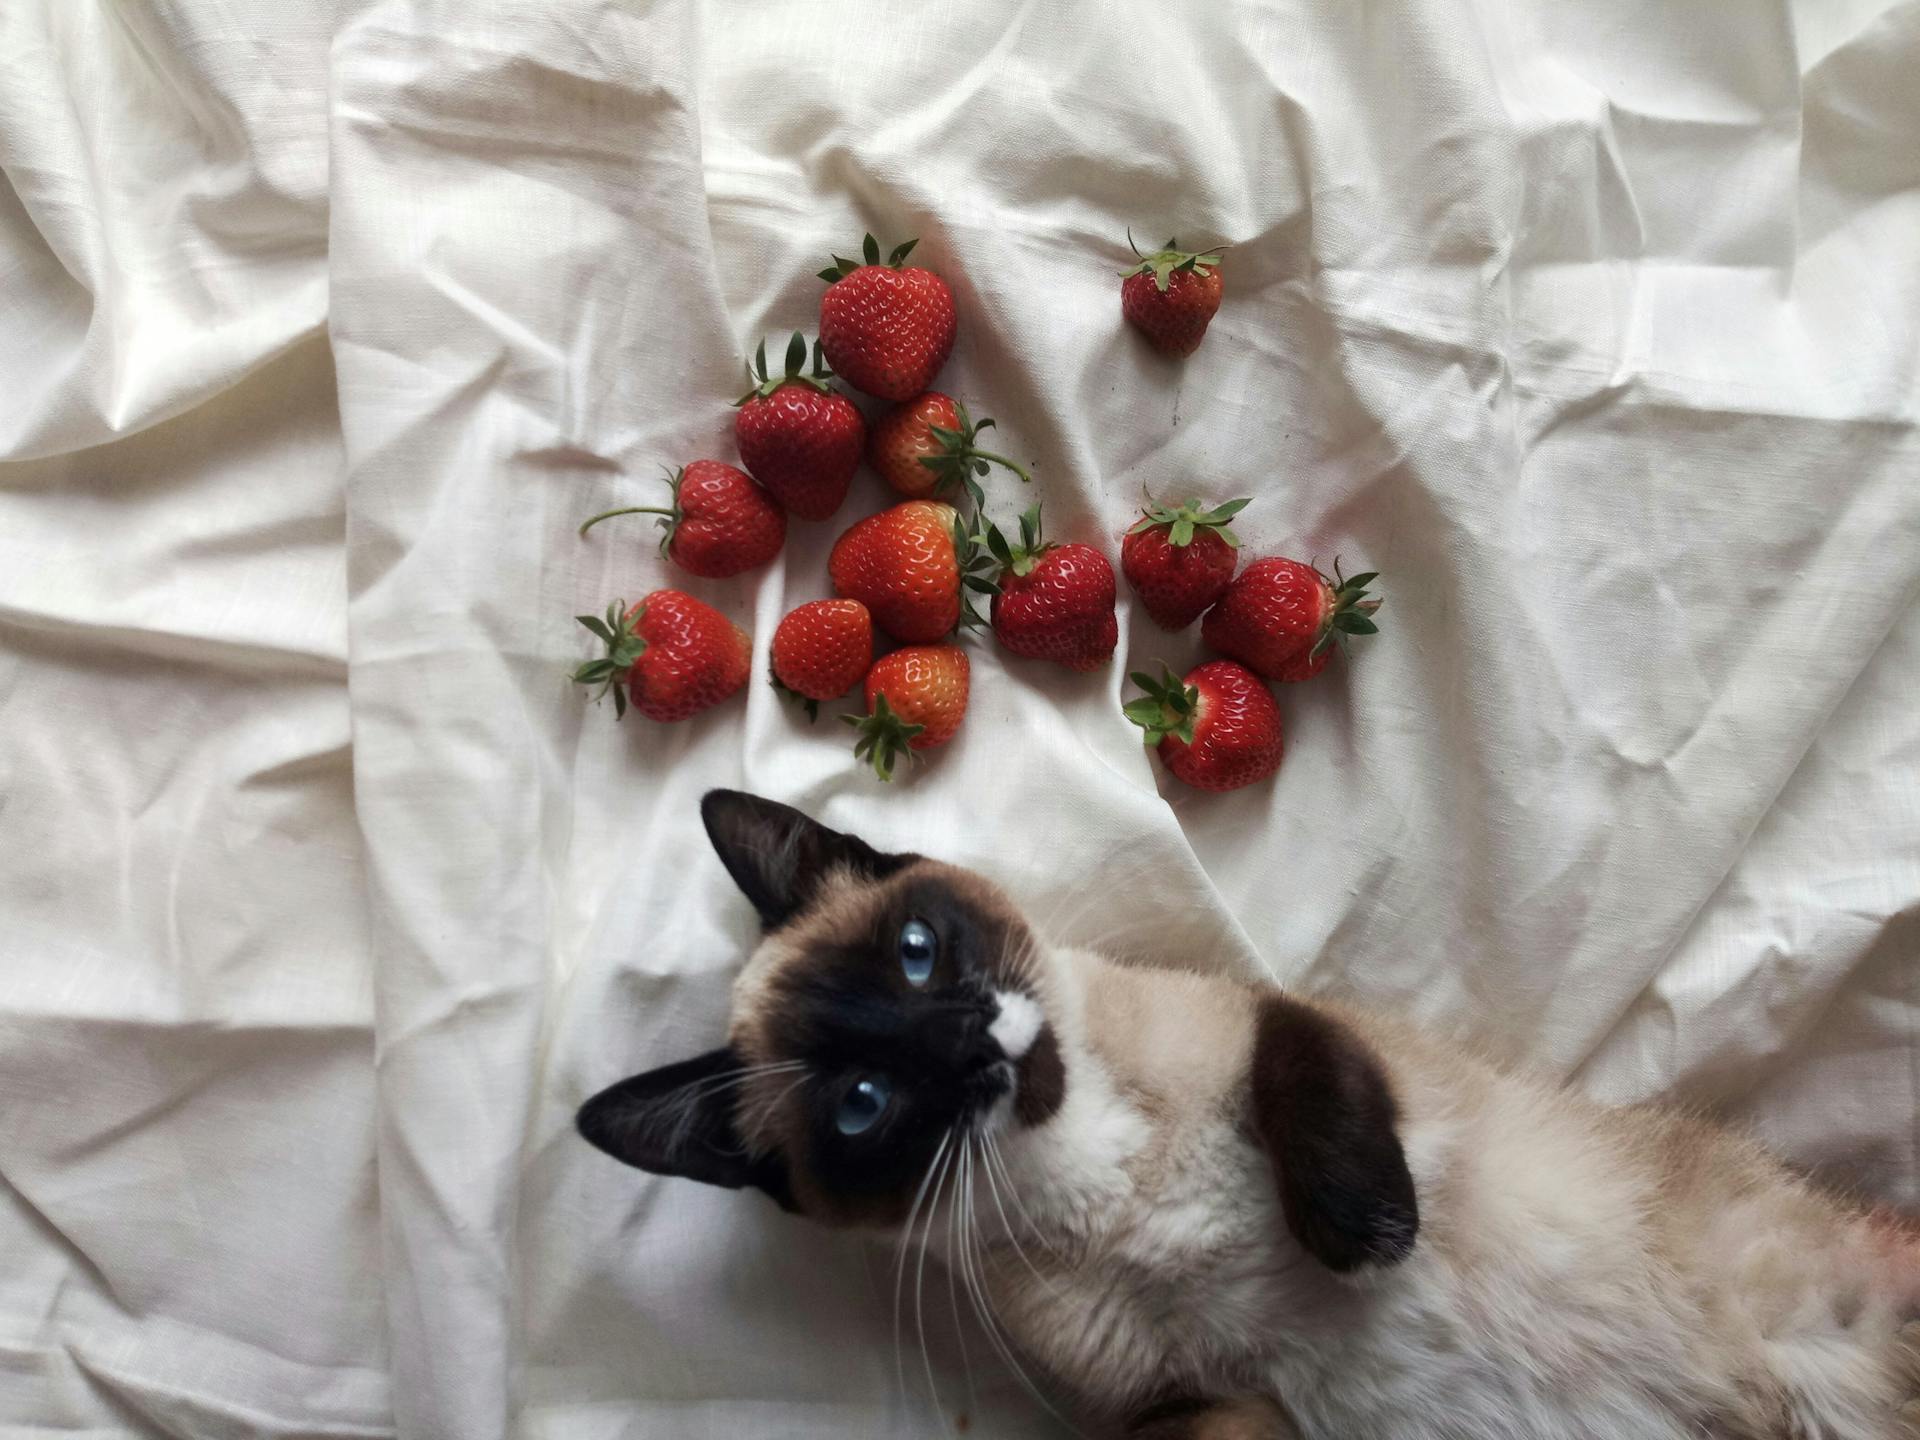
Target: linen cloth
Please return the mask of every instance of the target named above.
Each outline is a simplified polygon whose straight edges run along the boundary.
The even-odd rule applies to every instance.
[[[602,1083],[717,1043],[752,923],[699,833],[698,795],[723,784],[788,799],[835,825],[988,870],[1061,938],[1232,968],[1409,1012],[1615,1101],[1667,1095],[1749,1126],[1795,1161],[1898,1204],[1920,1202],[1920,90],[1920,4],[1857,0],[1114,4],[800,5],[14,0],[0,6],[0,1265],[0,1432],[151,1436],[686,1437],[1065,1433],[1004,1371],[935,1273],[897,1343],[887,1257],[742,1197],[627,1172],[572,1136],[571,1110]],[[1170,782],[1117,712],[1128,666],[1199,659],[1198,635],[1163,636],[1123,597],[1122,657],[1082,677],[973,644],[974,702],[958,740],[890,789],[853,769],[840,725],[809,726],[759,681],[777,617],[821,594],[833,535],[887,499],[874,477],[756,576],[702,583],[667,570],[642,522],[573,535],[584,514],[659,496],[658,465],[731,456],[729,402],[757,339],[815,325],[819,267],[870,229],[948,278],[960,336],[942,379],[1037,476],[988,482],[998,519],[1042,497],[1050,534],[1117,547],[1142,492],[1256,497],[1237,525],[1247,547],[1382,571],[1382,633],[1313,684],[1282,691],[1290,754],[1274,783],[1215,797]],[[727,707],[685,725],[615,724],[565,680],[592,644],[570,617],[672,582],[713,602],[756,634],[756,683]],[[1177,365],[1151,355],[1117,315],[1127,227],[1142,241],[1228,242],[1227,301],[1198,355]]]

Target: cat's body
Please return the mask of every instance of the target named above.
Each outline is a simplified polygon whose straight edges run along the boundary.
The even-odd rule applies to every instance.
[[[986,1304],[987,1320],[1102,1421],[1149,1440],[1920,1440],[1920,1229],[1828,1197],[1740,1138],[1661,1109],[1610,1110],[1479,1060],[1397,1023],[1184,968],[1124,964],[1048,944],[980,877],[910,855],[885,855],[771,803],[717,791],[702,809],[717,849],[768,929],[736,985],[730,1043],[720,1051],[621,1082],[582,1107],[581,1131],[601,1148],[647,1170],[768,1191],[784,1206],[828,1223],[879,1227],[938,1254]]]
[[[1920,1319],[1920,1237],[1865,1218],[1807,1187],[1744,1141],[1659,1109],[1609,1110],[1428,1043],[1419,1033],[1345,1010],[1339,1014],[1383,1060],[1400,1109],[1400,1136],[1421,1202],[1419,1241],[1401,1263],[1339,1276],[1287,1238],[1269,1161],[1247,1122],[1258,991],[1230,980],[1121,964],[1068,951],[1039,972],[1056,981],[1041,998],[1069,1058],[1069,1100],[1048,1126],[1003,1136],[998,1150],[1026,1209],[981,1274],[1013,1338],[1076,1391],[1135,1414],[1167,1393],[1279,1398],[1304,1435],[1416,1440],[1467,1437],[1877,1437],[1901,1434],[1891,1417],[1920,1397],[1920,1357],[1899,1331]]]

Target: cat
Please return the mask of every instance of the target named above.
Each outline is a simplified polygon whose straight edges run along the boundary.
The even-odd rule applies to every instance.
[[[783,1208],[827,1225],[869,1227],[924,1244],[966,1280],[1016,1366],[1038,1367],[1084,1407],[1088,1421],[1135,1440],[1890,1440],[1920,1437],[1920,1225],[1828,1196],[1745,1140],[1661,1108],[1610,1109],[1475,1058],[1393,1020],[1240,980],[1052,947],[983,876],[913,854],[887,854],[768,799],[714,790],[701,807],[717,856],[758,913],[764,934],[735,983],[727,1045],[614,1084],[582,1105],[577,1126],[588,1142],[643,1171],[764,1192]]]

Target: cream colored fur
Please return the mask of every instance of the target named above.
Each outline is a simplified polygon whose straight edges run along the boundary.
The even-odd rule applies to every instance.
[[[1919,1435],[1913,1342],[1920,1310],[1920,1249],[1907,1235],[1821,1195],[1741,1139],[1659,1110],[1609,1110],[1431,1043],[1414,1031],[1341,1008],[1338,1013],[1373,1046],[1389,1074],[1422,1216],[1417,1246],[1402,1264],[1335,1276],[1291,1242],[1268,1163],[1245,1126],[1256,992],[1244,984],[1187,973],[1119,965],[1087,952],[1041,952],[1035,988],[1066,1059],[1066,1102],[1048,1122],[1025,1130],[997,1109],[990,1128],[1004,1170],[974,1165],[971,1210],[988,1254],[971,1265],[1012,1339],[1082,1401],[1117,1421],[1172,1390],[1244,1405],[1180,1434],[1290,1435],[1274,1400],[1307,1440],[1454,1440],[1891,1440]],[[928,1226],[937,1248],[948,1226]]]

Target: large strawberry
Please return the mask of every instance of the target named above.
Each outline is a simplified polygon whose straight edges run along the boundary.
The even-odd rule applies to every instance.
[[[619,600],[610,605],[604,618],[582,615],[575,619],[607,645],[607,655],[578,667],[572,678],[578,683],[599,686],[595,699],[612,690],[617,718],[624,717],[629,697],[641,714],[660,722],[680,721],[718,704],[739,690],[749,676],[751,642],[745,631],[702,601],[672,588],[655,591],[629,609]]]
[[[897,760],[903,753],[928,749],[950,741],[964,717],[969,693],[970,669],[967,653],[955,644],[908,646],[885,655],[873,664],[864,684],[868,714],[842,717],[858,731],[854,754],[871,762],[880,780],[890,780]]]
[[[1176,240],[1170,239],[1162,250],[1139,258],[1139,265],[1126,273],[1122,294],[1124,318],[1142,332],[1157,351],[1181,358],[1195,352],[1221,302],[1222,284],[1219,268],[1222,247],[1196,252],[1179,251]]]
[[[1100,551],[1086,544],[1047,544],[1042,537],[1038,503],[1021,516],[1019,545],[1010,545],[997,526],[986,525],[983,543],[1000,566],[991,603],[992,627],[1001,644],[1015,655],[1056,661],[1072,670],[1089,671],[1110,660],[1118,641],[1118,625],[1114,612],[1116,584],[1112,565]]]
[[[940,501],[918,500],[901,503],[855,524],[837,540],[829,556],[829,573],[836,594],[865,604],[879,627],[899,642],[928,643],[947,637],[960,623],[978,623],[978,617],[962,601],[963,586],[988,593],[992,587],[978,572],[992,562],[977,553],[953,507]]]
[[[768,563],[781,549],[786,533],[786,515],[766,492],[741,470],[716,461],[698,460],[666,475],[672,494],[671,507],[625,507],[597,514],[578,527],[581,535],[603,520],[619,515],[652,514],[660,517],[662,552],[688,572],[706,578],[726,578]]]
[[[873,653],[873,624],[867,608],[856,600],[836,599],[805,603],[786,615],[777,626],[769,648],[774,687],[802,701],[810,718],[817,718],[819,702],[837,699],[859,684],[871,666]]]
[[[896,492],[919,499],[937,494],[950,499],[963,488],[980,508],[985,497],[976,477],[986,475],[990,464],[1002,465],[1029,483],[1032,478],[1026,469],[1008,457],[976,447],[976,436],[996,423],[989,417],[973,423],[964,405],[943,393],[930,390],[892,409],[870,428],[868,462]]]
[[[1162,628],[1174,632],[1192,624],[1228,587],[1236,565],[1238,540],[1227,524],[1251,500],[1237,499],[1204,511],[1197,498],[1178,506],[1150,505],[1122,543],[1122,570],[1151,618]]]
[[[932,272],[903,264],[917,242],[910,240],[897,247],[882,265],[877,241],[869,233],[863,243],[864,265],[835,255],[835,264],[819,274],[830,283],[820,305],[819,338],[827,359],[836,373],[860,390],[883,399],[903,402],[928,388],[952,349],[956,327],[953,299],[945,282]]]
[[[1307,563],[1272,556],[1250,563],[1203,619],[1202,638],[1208,646],[1270,679],[1290,681],[1308,678],[1323,668],[1334,644],[1349,635],[1376,633],[1377,627],[1371,617],[1382,601],[1367,598],[1366,586],[1377,577],[1374,571],[1348,578],[1341,575],[1337,562],[1331,579]]]
[[[1263,682],[1250,671],[1233,661],[1213,661],[1198,666],[1178,682],[1164,663],[1159,681],[1137,671],[1129,677],[1145,694],[1123,707],[1127,718],[1144,729],[1147,743],[1155,744],[1169,772],[1192,786],[1213,791],[1232,790],[1273,775],[1281,763],[1284,746],[1280,710]]]
[[[826,383],[831,373],[823,365],[820,345],[815,342],[812,373],[804,372],[808,349],[801,333],[791,336],[782,375],[769,377],[763,340],[747,373],[754,387],[737,402],[735,441],[745,466],[790,513],[809,522],[828,518],[843,502],[865,446],[865,423],[857,407]]]

